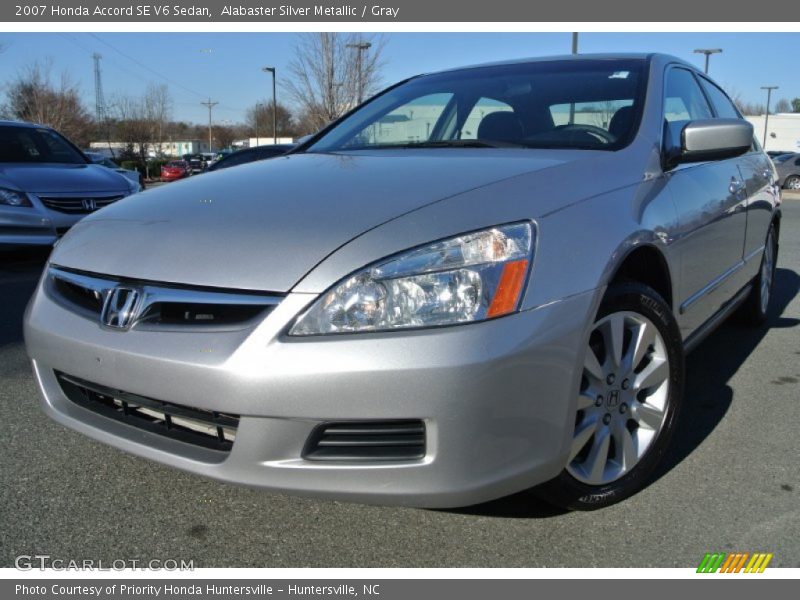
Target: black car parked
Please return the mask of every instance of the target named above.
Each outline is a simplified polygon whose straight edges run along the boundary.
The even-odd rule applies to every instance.
[[[278,145],[259,146],[243,149],[230,154],[218,160],[208,168],[208,171],[214,171],[238,165],[267,159],[282,155],[294,148],[294,145],[288,144],[276,144]]]

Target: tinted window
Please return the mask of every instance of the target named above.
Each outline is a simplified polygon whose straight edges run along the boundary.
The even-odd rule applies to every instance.
[[[256,160],[257,158],[256,154],[254,150],[242,150],[229,155],[222,159],[212,166],[212,170],[216,170],[226,168],[242,164]]]
[[[476,139],[489,146],[495,145],[540,148],[596,149],[615,150],[627,145],[638,127],[646,78],[643,72],[646,61],[639,59],[581,60],[528,62],[463,69],[414,78],[378,96],[336,125],[309,148],[307,152],[323,152],[400,147],[406,148],[458,146],[460,140],[467,140],[466,146],[476,147]],[[612,119],[618,112],[619,116],[610,132]]]
[[[721,89],[714,84],[704,78],[700,78],[703,88],[707,94],[719,118],[726,118],[737,119],[741,118],[738,111],[733,103]]]
[[[488,98],[481,98],[476,102],[461,128],[461,139],[477,139],[479,125],[487,115],[494,112],[513,112],[513,108],[509,105],[501,101]]]
[[[87,162],[84,156],[55,131],[43,128],[4,126],[0,128],[0,162],[21,162],[83,164]]]
[[[709,119],[713,116],[709,105],[693,74],[689,70],[678,68],[672,68],[667,73],[665,84],[664,111],[665,130],[664,143],[665,148],[670,150],[678,147],[682,129],[692,120]]]
[[[679,122],[684,123],[691,120],[712,118],[712,114],[705,97],[692,73],[684,69],[671,69],[666,76],[664,115],[666,122]]]

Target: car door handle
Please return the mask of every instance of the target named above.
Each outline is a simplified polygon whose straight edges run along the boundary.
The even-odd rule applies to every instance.
[[[738,194],[744,191],[746,187],[744,183],[740,180],[732,179],[729,188],[729,192],[732,194]]]

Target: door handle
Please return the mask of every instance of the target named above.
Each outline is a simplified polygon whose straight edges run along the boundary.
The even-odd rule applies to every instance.
[[[744,191],[746,187],[744,183],[741,180],[733,179],[733,177],[729,186],[729,193],[737,195]]]

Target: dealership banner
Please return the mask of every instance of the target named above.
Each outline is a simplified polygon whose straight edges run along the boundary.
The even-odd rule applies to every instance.
[[[128,0],[19,0],[0,4],[0,20],[7,22],[253,22],[303,22],[314,23],[337,22],[583,22],[791,22],[800,20],[800,3],[795,0],[762,0],[756,4],[739,0],[722,3],[717,0],[676,0],[660,3],[625,0],[555,2],[507,0],[460,0],[432,2],[428,0],[381,0],[377,2],[280,0],[272,2],[261,0],[240,0],[230,3],[217,0],[183,0],[176,2],[140,2]]]
[[[682,579],[663,580],[641,579],[618,580],[611,585],[602,580],[507,579],[485,580],[416,579],[396,580],[335,579],[331,580],[191,580],[139,579],[127,580],[105,579],[83,580],[65,578],[64,580],[44,579],[18,581],[8,580],[0,581],[0,597],[7,599],[22,599],[77,600],[96,598],[105,600],[200,599],[231,600],[245,598],[288,600],[349,600],[356,598],[375,600],[441,600],[448,597],[463,600],[484,600],[488,598],[562,598],[591,597],[600,600],[645,595],[651,600],[668,600],[698,592],[697,581]],[[704,583],[708,594],[736,599],[756,596],[777,598],[794,597],[796,581],[783,579],[737,578],[725,577],[714,584]]]

